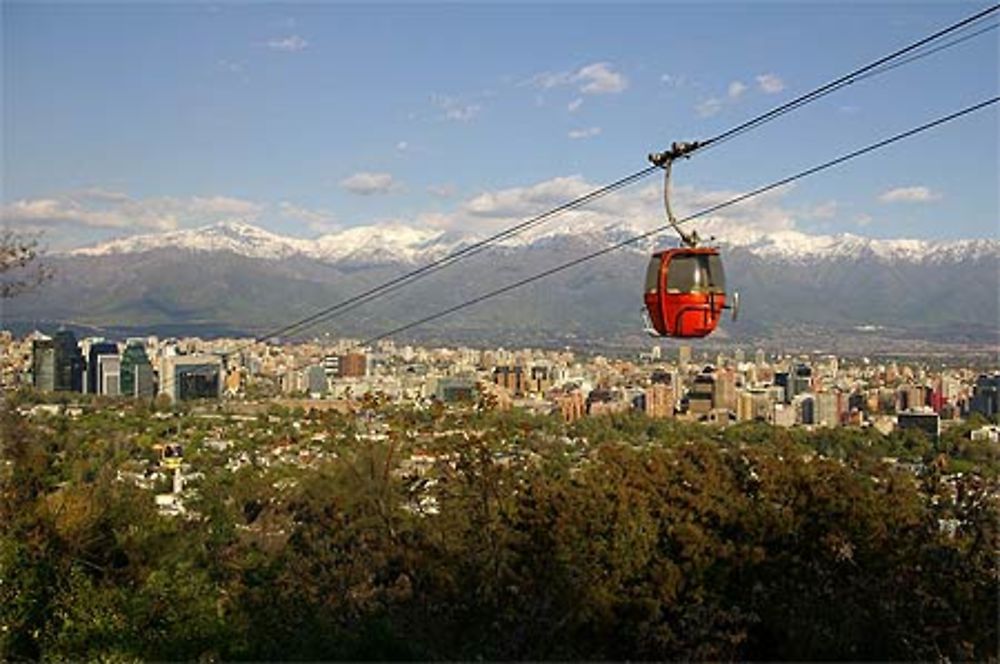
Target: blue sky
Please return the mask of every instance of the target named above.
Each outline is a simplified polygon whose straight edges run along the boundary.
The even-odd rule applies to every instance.
[[[336,228],[389,221],[480,230],[543,203],[642,169],[646,153],[677,140],[704,138],[980,9],[985,3],[541,4],[125,4],[3,3],[3,195],[5,223],[43,231],[52,246],[74,246],[114,236],[202,225],[223,218],[241,218],[279,232],[309,237]],[[958,238],[998,236],[998,119],[996,107],[795,186],[776,202],[798,230],[820,233],[847,232],[878,237]],[[677,183],[699,194],[746,190],[998,93],[998,30],[948,50],[855,85],[682,164]],[[483,210],[482,203],[512,199],[510,210]]]

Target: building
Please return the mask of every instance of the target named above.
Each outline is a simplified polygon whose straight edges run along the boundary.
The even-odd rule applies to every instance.
[[[974,441],[986,441],[994,443],[1000,442],[1000,426],[994,425],[989,425],[970,432],[970,439]]]
[[[570,423],[582,418],[586,414],[587,404],[582,394],[578,389],[574,389],[568,392],[558,394],[554,396],[554,400],[564,421]]]
[[[773,420],[772,405],[772,400],[766,389],[760,388],[751,388],[751,389],[740,392],[737,400],[736,415],[737,421],[756,421],[769,422]]]
[[[324,396],[328,390],[328,386],[326,369],[321,365],[314,365],[307,368],[306,373],[307,392],[314,397]]]
[[[709,372],[704,372],[695,377],[689,390],[687,396],[687,411],[693,415],[698,416],[702,416],[706,415],[715,407],[714,398],[716,392],[715,387],[715,382],[716,378],[714,374]]]
[[[338,377],[343,378],[359,378],[367,375],[367,358],[365,354],[361,353],[347,353],[339,356],[337,365]]]
[[[160,379],[160,393],[169,396],[174,402],[195,399],[208,398],[213,399],[221,397],[224,370],[221,357],[206,355],[173,355],[163,358]]]
[[[897,428],[901,430],[910,429],[915,429],[923,431],[931,440],[935,442],[939,440],[941,431],[940,422],[940,416],[936,413],[929,409],[924,409],[920,410],[911,410],[897,414]]]
[[[123,396],[138,398],[151,398],[155,393],[152,366],[147,354],[143,342],[133,339],[128,341],[125,349],[122,354],[121,363],[120,391]]]
[[[688,345],[680,345],[678,349],[678,363],[681,370],[685,371],[687,367],[691,362],[692,356],[692,348]]]
[[[116,343],[98,340],[89,344],[87,355],[87,371],[86,392],[94,394],[104,394],[101,390],[101,383],[99,373],[100,356],[114,356],[116,359],[119,355],[119,350]]]
[[[32,363],[34,386],[41,391],[60,391],[83,392],[84,382],[84,358],[78,346],[75,335],[70,331],[58,331],[52,339],[35,339],[32,348],[33,354]]]
[[[970,406],[970,411],[989,417],[996,417],[1000,411],[1000,403],[998,403],[998,393],[1000,393],[1000,372],[992,375],[983,374],[978,377],[974,386],[973,395]]]
[[[669,418],[674,416],[674,393],[673,388],[669,385],[661,383],[654,383],[645,389],[644,394],[644,410],[646,415],[653,418]]]
[[[840,412],[838,394],[831,392],[821,392],[816,394],[814,399],[815,409],[815,424],[820,426],[831,427],[839,426],[840,422]]]
[[[803,364],[797,364],[793,373],[790,377],[791,392],[788,398],[789,401],[799,394],[808,393],[812,391],[812,378],[813,374],[812,369],[809,365]]]
[[[471,377],[448,376],[439,378],[435,389],[435,397],[442,402],[472,401],[475,395],[476,380]]]
[[[119,396],[121,393],[120,383],[121,373],[121,360],[118,355],[101,354],[97,356],[97,369],[96,373],[97,379],[96,385],[97,389],[96,393],[105,396]]]

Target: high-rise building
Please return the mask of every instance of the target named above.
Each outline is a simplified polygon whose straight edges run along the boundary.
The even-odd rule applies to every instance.
[[[361,353],[346,353],[338,357],[338,376],[342,378],[355,377],[363,377],[367,375],[367,358],[365,354]]]
[[[106,355],[118,357],[119,351],[117,344],[115,343],[102,340],[97,340],[90,343],[87,354],[87,371],[86,392],[94,394],[102,394],[101,387],[100,378],[98,374],[99,366],[99,357]]]
[[[681,370],[684,371],[690,363],[692,358],[692,348],[688,345],[680,345],[678,349],[678,360]]]
[[[645,389],[644,409],[646,414],[650,417],[657,418],[669,418],[674,416],[674,393],[673,388],[669,385],[661,383],[654,383]]]
[[[119,396],[121,393],[120,383],[121,373],[121,359],[116,355],[102,354],[97,356],[97,394],[108,396]]]
[[[314,365],[309,367],[306,372],[307,391],[312,395],[316,395],[321,396],[326,394],[328,390],[327,375],[323,365]]]
[[[705,415],[715,407],[714,401],[716,376],[712,373],[705,372],[695,377],[687,396],[688,412],[698,416]]]
[[[33,343],[33,359],[32,364],[35,388],[41,391],[62,391],[83,392],[84,360],[72,331],[63,330],[58,332],[50,339],[36,339]]]
[[[50,338],[37,338],[32,343],[32,371],[34,387],[40,391],[46,392],[55,391],[55,363],[56,353],[54,341]]]
[[[822,392],[815,395],[814,406],[815,404],[815,424],[820,426],[833,427],[839,426],[840,420],[838,394],[831,392]]]
[[[218,356],[204,355],[172,355],[163,358],[160,376],[160,392],[170,397],[174,402],[202,398],[220,398],[223,381],[222,359]]]
[[[1000,372],[992,375],[983,374],[978,377],[974,386],[973,395],[970,406],[970,410],[986,416],[996,416],[1000,410]]]
[[[120,386],[122,396],[138,398],[148,398],[153,396],[154,390],[152,367],[142,340],[130,340],[122,354]]]
[[[794,398],[795,395],[806,393],[812,391],[812,368],[806,364],[799,364],[795,366],[793,374],[790,378],[792,389],[790,398]]]

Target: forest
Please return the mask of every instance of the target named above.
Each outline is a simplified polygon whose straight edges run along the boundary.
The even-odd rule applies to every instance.
[[[159,514],[150,490],[127,480],[122,468],[156,465],[150,446],[177,432],[179,417],[138,405],[98,408],[81,418],[24,416],[9,402],[0,415],[0,660],[22,660],[997,660],[999,507],[995,449],[973,446],[961,429],[934,445],[920,434],[835,429],[807,432],[747,423],[723,429],[627,414],[589,418],[568,425],[557,419],[480,407],[413,410],[369,399],[362,411],[347,414],[276,411],[249,423],[212,419],[213,435],[228,435],[228,447],[207,445],[211,432],[190,420],[185,459],[193,487],[184,516]],[[264,450],[280,450],[295,463],[264,463]]]

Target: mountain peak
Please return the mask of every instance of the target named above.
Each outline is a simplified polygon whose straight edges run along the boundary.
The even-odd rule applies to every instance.
[[[129,237],[71,251],[70,255],[85,256],[138,253],[163,249],[210,252],[225,251],[248,257],[275,260],[298,255],[329,263],[376,264],[425,262],[443,256],[477,237],[395,223],[351,227],[310,240],[283,236],[240,220],[228,220],[197,228]],[[762,258],[798,262],[849,259],[930,263],[1000,255],[1000,239],[957,240],[875,239],[848,233],[833,235],[814,235],[791,229],[764,233],[757,229],[715,229],[723,246],[747,251]],[[642,228],[622,222],[608,225],[582,223],[538,229],[504,240],[501,244],[509,248],[527,248],[566,238],[604,245],[620,242],[643,232]],[[668,233],[635,245],[635,251],[646,251],[651,244],[661,245]]]

